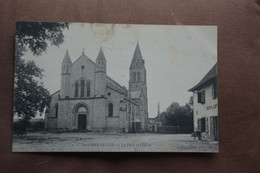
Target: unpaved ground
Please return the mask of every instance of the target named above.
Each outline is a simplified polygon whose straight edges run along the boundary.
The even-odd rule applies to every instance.
[[[53,152],[59,152],[64,151],[68,152],[89,151],[99,152],[100,151],[105,151],[109,152],[116,151],[120,151],[155,152],[218,152],[218,142],[210,142],[195,140],[189,135],[183,134],[160,134],[144,133],[140,134],[116,133],[102,133],[84,132],[80,133],[28,133],[22,136],[13,136],[13,152],[42,152],[46,151]]]

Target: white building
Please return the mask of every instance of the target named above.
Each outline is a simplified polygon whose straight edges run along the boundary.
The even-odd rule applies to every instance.
[[[121,85],[106,74],[106,58],[101,47],[95,62],[85,55],[84,50],[81,55],[73,64],[68,51],[65,54],[64,59],[61,65],[61,89],[53,94],[51,96],[51,102],[49,110],[45,119],[47,129],[66,129],[70,130],[77,129],[81,130],[102,131],[129,132],[142,132],[148,130],[148,104],[146,80],[146,75],[145,62],[142,56],[138,42],[136,47],[129,70],[129,89]]]
[[[213,141],[217,141],[218,139],[218,107],[217,86],[217,63],[216,63],[197,85],[190,89],[189,91],[193,92],[194,116],[194,131],[198,131],[201,132],[201,138],[202,140]]]

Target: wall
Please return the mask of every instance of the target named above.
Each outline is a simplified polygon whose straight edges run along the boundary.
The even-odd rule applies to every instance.
[[[75,82],[78,81],[79,83],[79,98],[80,96],[80,79],[83,78],[88,81],[90,81],[91,86],[90,95],[90,96],[94,96],[94,88],[95,70],[95,65],[93,61],[92,61],[84,55],[81,55],[73,64],[71,70],[71,80],[70,93],[70,97],[73,98],[75,97]],[[82,72],[82,64],[84,67],[83,74]],[[85,88],[85,97],[86,95],[86,86]]]
[[[210,117],[213,116],[218,116],[218,98],[213,99],[212,97],[212,93],[213,85],[210,85],[198,91],[193,93],[193,97],[194,111],[193,110],[194,118],[194,131],[197,131],[198,129],[197,119],[205,117],[208,118],[208,128],[207,128],[205,133],[202,133],[202,136],[204,140],[210,140]],[[198,103],[198,92],[204,91],[202,90],[205,90],[205,102],[204,104]]]

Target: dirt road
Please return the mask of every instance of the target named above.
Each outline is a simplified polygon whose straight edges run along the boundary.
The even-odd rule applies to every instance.
[[[139,152],[218,152],[218,142],[210,142],[195,140],[190,135],[186,134],[164,134],[142,133],[138,134],[120,133],[97,133],[89,132],[85,133],[28,133],[23,136],[13,136],[13,152],[42,152],[46,151],[53,152],[63,152],[61,151],[69,152],[88,151],[97,152],[102,151],[111,152],[115,151],[128,152],[134,151]]]

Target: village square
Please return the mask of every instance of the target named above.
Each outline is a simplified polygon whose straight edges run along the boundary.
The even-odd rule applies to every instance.
[[[142,51],[142,45],[137,39],[133,53],[129,52],[128,57],[131,57],[131,61],[123,67],[128,69],[128,79],[123,79],[128,81],[128,86],[123,85],[120,78],[115,79],[110,76],[107,69],[118,68],[124,63],[123,59],[118,59],[117,64],[110,66],[111,54],[109,50],[101,45],[95,57],[88,55],[84,48],[76,56],[74,50],[66,49],[57,49],[64,53],[60,64],[56,64],[59,70],[59,76],[52,76],[53,79],[57,78],[60,81],[55,80],[55,84],[59,86],[58,90],[51,93],[43,87],[44,83],[39,86],[34,97],[43,99],[38,104],[30,103],[28,112],[22,111],[28,106],[22,106],[29,94],[21,95],[28,91],[17,92],[21,88],[25,87],[18,82],[17,89],[16,87],[14,121],[13,152],[34,152],[85,151],[98,152],[102,151],[109,152],[113,151],[158,152],[218,152],[218,126],[217,95],[217,63],[212,63],[197,81],[184,90],[186,97],[190,95],[188,99],[181,104],[174,100],[169,101],[167,106],[161,110],[160,105],[161,100],[149,94],[151,75],[151,57],[144,57]],[[163,93],[163,89],[154,90],[153,87],[152,91],[154,95],[161,92]],[[165,89],[173,84],[164,83]],[[152,105],[148,102],[157,103]],[[175,92],[170,94],[178,93],[177,89]],[[74,52],[72,57],[70,52]],[[155,84],[160,86],[160,82]],[[20,99],[23,95],[24,100]],[[53,74],[57,74],[56,70]]]

